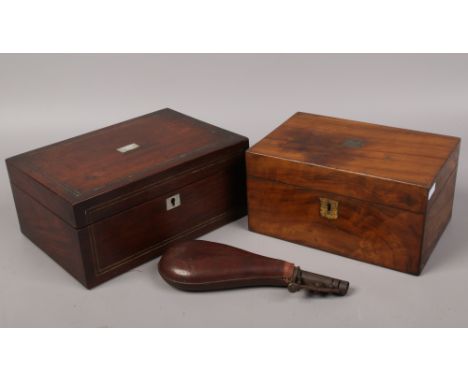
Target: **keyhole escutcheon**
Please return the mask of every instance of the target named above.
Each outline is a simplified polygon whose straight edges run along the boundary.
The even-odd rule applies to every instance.
[[[176,194],[166,198],[166,210],[170,210],[180,206],[181,204],[181,199],[180,194]]]
[[[327,219],[334,220],[338,218],[338,201],[326,198],[320,198],[320,216],[321,216]]]

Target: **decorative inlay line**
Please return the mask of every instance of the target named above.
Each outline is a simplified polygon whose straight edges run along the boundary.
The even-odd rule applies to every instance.
[[[91,246],[91,253],[95,275],[100,276],[126,264],[129,263],[173,242],[209,225],[217,222],[231,215],[234,215],[235,211],[232,209],[230,210],[211,218],[179,233],[154,244],[140,251],[133,253],[121,260],[104,267],[101,267],[96,244],[96,239],[93,225],[89,226],[89,231]]]
[[[168,159],[141,171],[137,174],[131,176],[133,179],[144,175],[157,169],[169,163],[188,157],[194,157],[194,155],[217,146],[223,143],[232,142],[234,136],[226,134],[226,131],[218,127],[192,118],[190,120],[193,128],[206,130],[210,134],[218,136],[215,141],[194,149],[189,152],[184,152],[173,158]],[[92,136],[97,137],[115,129],[121,129],[130,123],[142,118],[146,118],[151,117],[159,112],[155,112],[139,117],[138,117],[109,126],[80,135],[75,137],[51,144],[45,147],[33,150],[24,154],[31,157],[50,151],[54,149],[58,146],[64,146],[84,141]],[[120,178],[97,187],[85,192],[75,188],[66,182],[52,177],[45,172],[41,167],[34,164],[31,159],[26,163],[22,163],[23,166],[36,172],[52,183],[62,188],[62,189],[76,198],[86,195],[91,195],[95,192],[120,183],[129,178],[128,176]],[[172,120],[162,122],[158,121],[154,123],[164,123],[169,124],[174,121]]]
[[[233,160],[240,153],[245,150],[241,150],[241,151],[233,153],[232,156],[213,162],[206,164],[205,166],[192,168],[181,172],[174,176],[154,182],[136,190],[124,195],[121,195],[97,205],[91,207],[85,210],[84,212],[88,225],[91,221],[91,217],[95,213],[118,203],[139,195],[153,188],[155,188],[178,179],[188,174],[193,174],[229,161]]]
[[[30,162],[29,162],[27,167],[32,169],[70,194],[77,198],[84,195],[90,195],[95,192],[101,190],[110,186],[119,184],[130,178],[129,176],[122,177],[98,187],[92,189],[85,193],[75,188],[64,181],[60,181],[44,172],[40,167]],[[131,176],[134,180],[168,164],[187,157],[194,157],[198,153],[208,150],[219,145],[219,142],[215,142],[190,151],[190,153],[182,153],[173,158],[161,162],[153,166],[147,168]]]

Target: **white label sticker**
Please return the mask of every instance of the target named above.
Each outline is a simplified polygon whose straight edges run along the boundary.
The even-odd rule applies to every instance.
[[[436,183],[434,183],[429,191],[428,196],[428,200],[430,200],[436,189]]]
[[[139,148],[139,145],[135,143],[131,143],[131,144],[126,145],[116,149],[121,153],[125,153],[132,150]]]

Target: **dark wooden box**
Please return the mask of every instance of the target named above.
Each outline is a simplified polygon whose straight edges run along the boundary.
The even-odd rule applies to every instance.
[[[245,181],[245,151],[248,147],[248,139],[168,109],[159,111],[16,156],[6,160],[21,229],[24,234],[85,286],[90,288],[157,256],[170,244],[183,239],[194,238],[246,214]]]
[[[249,150],[246,154],[249,228],[254,231],[408,273],[419,275],[451,217],[460,142],[459,138],[420,132],[303,113],[297,113]]]

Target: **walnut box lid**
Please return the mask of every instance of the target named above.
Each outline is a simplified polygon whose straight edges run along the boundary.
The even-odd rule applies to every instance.
[[[254,171],[259,171],[258,176],[276,179],[291,184],[302,185],[355,197],[359,199],[374,201],[413,211],[424,211],[427,199],[438,189],[433,189],[434,184],[441,186],[456,166],[460,138],[403,129],[362,122],[298,112],[259,142],[248,150],[251,160],[261,162],[266,166],[255,166]],[[281,168],[271,168],[261,157],[275,158],[283,163]],[[330,169],[336,173],[334,177],[329,176]],[[448,167],[446,171],[441,171],[444,167]]]

